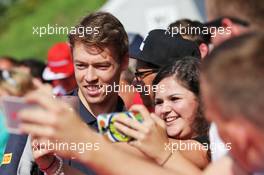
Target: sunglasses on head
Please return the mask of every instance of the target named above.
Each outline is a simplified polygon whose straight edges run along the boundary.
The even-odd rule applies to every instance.
[[[238,24],[242,26],[247,27],[251,24],[250,23],[246,21],[235,17],[231,17],[225,16],[226,17],[222,17],[212,21],[213,22],[206,23],[206,26],[209,27],[221,27],[222,25],[222,21],[224,18],[228,18],[229,19],[234,23]]]

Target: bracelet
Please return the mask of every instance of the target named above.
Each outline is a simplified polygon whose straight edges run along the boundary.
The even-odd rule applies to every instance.
[[[170,153],[167,157],[160,165],[160,166],[164,166],[164,165],[169,159],[172,155],[172,152],[170,152]]]
[[[56,156],[59,161],[59,166],[55,172],[54,175],[64,175],[63,168],[63,161],[61,157],[57,156]]]
[[[56,156],[54,156],[51,164],[46,168],[40,168],[40,170],[44,172],[45,171],[46,171],[51,168],[56,161]]]
[[[41,170],[43,171],[45,175],[64,175],[63,168],[63,162],[62,158],[56,155],[55,154],[54,159],[56,161],[52,162],[52,166],[51,164],[45,171]],[[56,162],[58,163],[55,163]]]

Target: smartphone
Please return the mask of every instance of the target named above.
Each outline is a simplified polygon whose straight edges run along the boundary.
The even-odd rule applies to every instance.
[[[78,97],[76,96],[55,96],[55,100],[56,99],[60,100],[70,105],[71,106],[71,110],[73,110],[77,112],[79,112],[80,106],[80,101]]]
[[[9,132],[15,134],[21,134],[19,130],[19,126],[20,122],[17,116],[17,113],[21,110],[27,108],[37,107],[35,106],[37,105],[27,103],[22,97],[8,96],[4,97],[2,97],[0,101],[1,111],[2,109],[3,114],[5,117],[6,125]]]
[[[111,140],[113,142],[127,142],[131,140],[132,140],[132,138],[128,136],[125,135],[117,130],[114,126],[115,118],[118,116],[131,118],[140,122],[143,122],[143,119],[140,113],[126,112],[114,112],[116,113],[111,113],[98,115],[97,120],[98,127],[99,131],[99,133],[106,135],[110,141]]]

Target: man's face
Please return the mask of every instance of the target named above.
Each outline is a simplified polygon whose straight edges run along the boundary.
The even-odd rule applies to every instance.
[[[74,67],[75,72],[75,76],[79,89],[84,97],[88,103],[97,104],[103,103],[109,100],[112,94],[118,94],[113,92],[105,93],[105,88],[112,86],[112,89],[115,82],[116,86],[119,82],[120,74],[122,70],[122,65],[124,64],[118,62],[118,60],[113,53],[112,49],[110,47],[106,47],[101,50],[93,46],[88,47],[81,43],[76,43],[73,49]]]
[[[264,150],[263,146],[264,142],[262,138],[264,138],[264,133],[257,128],[248,121],[241,116],[238,117],[231,114],[233,117],[229,116],[228,119],[224,117],[223,113],[219,107],[216,103],[217,99],[214,99],[212,93],[210,85],[206,81],[202,75],[201,81],[201,85],[202,97],[205,109],[205,115],[208,120],[214,122],[217,126],[218,131],[220,136],[225,143],[231,146],[230,152],[232,156],[236,159],[237,163],[246,170],[250,172],[259,171],[263,171],[264,169],[263,163],[264,159]]]
[[[142,90],[143,89],[147,89],[148,92],[146,93],[142,92],[141,95],[142,98],[144,103],[146,106],[150,106],[154,100],[153,97],[152,87],[151,89],[150,87],[152,86],[152,82],[154,79],[157,73],[158,68],[152,68],[146,65],[144,62],[138,61],[136,68],[135,79],[134,84],[136,84],[138,86],[142,86]],[[144,85],[144,88],[143,87]]]
[[[0,69],[3,70],[10,70],[13,66],[13,65],[10,61],[5,59],[1,59],[0,62]]]

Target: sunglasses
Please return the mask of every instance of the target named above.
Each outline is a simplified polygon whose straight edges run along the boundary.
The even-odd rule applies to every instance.
[[[0,70],[0,81],[4,81],[8,83],[13,86],[17,86],[17,84],[16,79],[15,81],[12,77],[12,72],[7,70]]]
[[[159,72],[158,71],[158,69],[153,69],[142,71],[138,71],[140,70],[136,69],[135,76],[138,81],[140,77],[140,79],[142,79],[151,74]]]
[[[221,27],[222,25],[222,21],[224,18],[228,18],[229,19],[234,23],[238,24],[242,26],[247,27],[251,24],[250,23],[244,20],[238,18],[226,16],[224,17],[222,17],[212,21],[212,22],[207,23],[206,26],[211,27]]]

